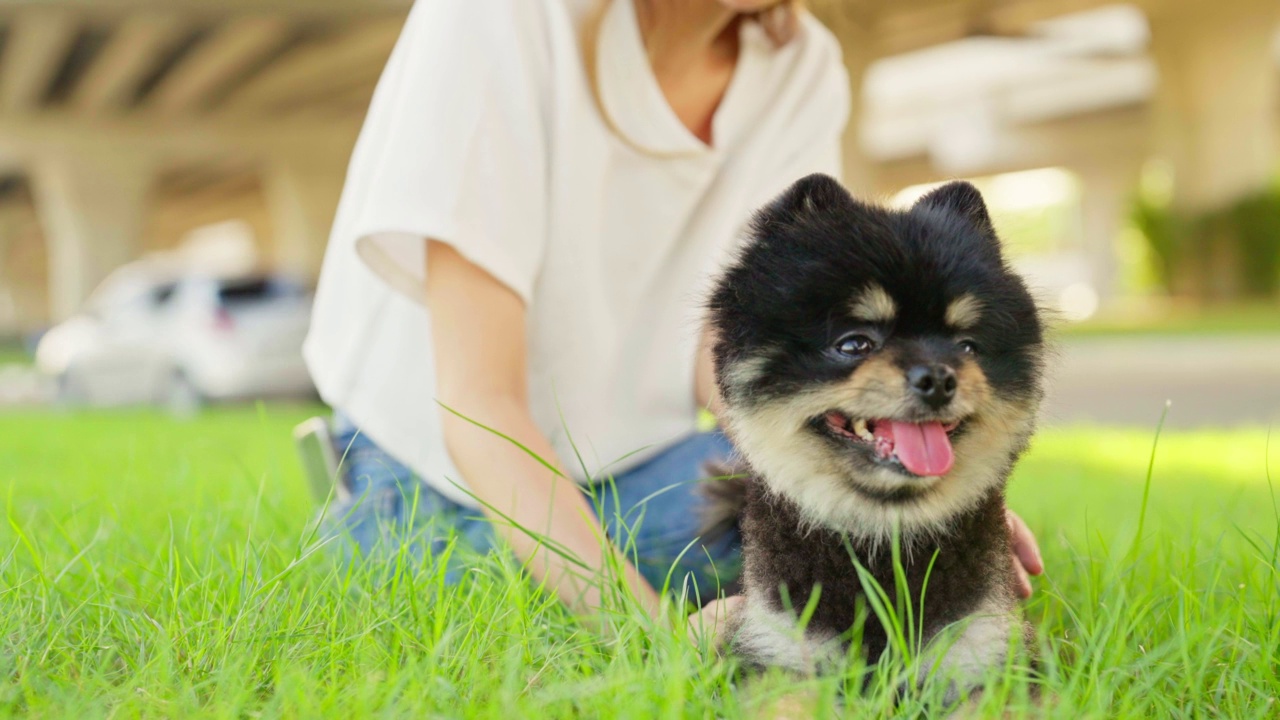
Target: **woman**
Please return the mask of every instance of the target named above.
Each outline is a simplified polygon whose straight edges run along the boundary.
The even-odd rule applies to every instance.
[[[333,510],[366,554],[408,536],[416,553],[429,554],[455,531],[467,548],[484,553],[499,539],[569,606],[587,614],[602,604],[596,571],[614,563],[644,607],[657,612],[660,588],[674,564],[673,588],[696,587],[705,598],[737,572],[733,538],[705,548],[698,545],[698,477],[730,451],[722,434],[696,432],[697,409],[713,402],[713,385],[698,330],[701,291],[753,210],[795,179],[813,171],[839,175],[849,87],[834,37],[794,2],[771,0],[520,0],[435,0],[416,4],[379,86],[355,152],[324,265],[306,357],[322,396],[338,410],[339,453],[344,451],[353,504]],[[588,572],[547,545],[559,545],[592,570]]]

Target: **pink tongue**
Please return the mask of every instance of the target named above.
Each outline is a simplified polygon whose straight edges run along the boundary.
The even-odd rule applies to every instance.
[[[908,471],[918,476],[931,477],[945,475],[953,467],[954,459],[952,448],[947,433],[940,422],[931,422],[918,424],[887,420],[876,422],[875,435],[883,436],[892,441],[894,454]]]

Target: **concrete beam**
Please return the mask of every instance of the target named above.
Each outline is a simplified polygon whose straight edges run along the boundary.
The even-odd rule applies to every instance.
[[[980,26],[1011,33],[1026,29],[1036,22],[1059,15],[1112,4],[1115,0],[1002,0],[998,2],[959,2],[947,0],[812,0],[810,4],[822,15],[832,11],[844,12],[867,24],[879,55],[896,54],[962,38]],[[195,18],[214,20],[248,14],[285,14],[300,18],[323,19],[346,19],[379,15],[404,15],[414,0],[0,0],[0,12],[38,8],[64,8],[87,17],[111,18],[130,14],[162,11],[181,12]],[[1158,12],[1167,6],[1204,0],[1136,0],[1147,12]]]
[[[185,25],[174,16],[158,15],[143,15],[125,20],[116,30],[109,42],[78,84],[71,100],[73,107],[89,113],[98,113],[119,108],[132,98],[149,70],[180,38]]]
[[[57,9],[71,11],[84,17],[97,18],[113,18],[141,13],[178,12],[193,18],[217,19],[252,14],[285,14],[301,18],[320,19],[341,19],[377,15],[406,13],[414,0],[0,0],[0,14],[35,9]]]
[[[1037,23],[1060,15],[1088,10],[1114,3],[1114,0],[1004,0],[1000,2],[958,2],[954,0],[879,0],[856,10],[870,31],[869,41],[876,55],[887,56],[910,52],[984,33],[991,33],[1014,37],[1030,30]],[[819,0],[814,3],[815,11],[847,7],[847,0]],[[1144,7],[1163,3],[1169,0],[1137,0],[1137,4]]]
[[[1079,115],[1031,125],[1009,127],[1003,130],[985,163],[965,169],[963,174],[974,176],[1053,166],[1075,167],[1087,163],[1107,164],[1122,159],[1138,164],[1145,155],[1147,145],[1148,117],[1144,107],[1135,106],[1103,112]],[[922,155],[876,164],[877,192],[888,194],[909,186],[949,179],[955,175],[934,168],[927,155]]]
[[[964,38],[980,23],[991,23],[991,17],[980,17],[969,3],[953,3],[927,5],[919,3],[904,4],[897,7],[882,5],[875,19],[873,37],[880,55],[889,56],[913,51]]]
[[[374,77],[382,70],[404,24],[401,17],[368,21],[325,42],[301,48],[283,58],[249,81],[232,96],[228,103],[228,112],[257,112],[285,107],[301,98],[331,90],[355,79]]]
[[[49,155],[118,147],[157,158],[161,161],[194,160],[223,157],[230,153],[261,157],[276,152],[316,152],[318,148],[328,152],[348,153],[353,146],[361,123],[358,117],[320,122],[283,119],[267,123],[221,117],[179,118],[168,119],[145,116],[87,118],[72,113],[46,112],[20,116],[0,116],[0,167],[17,167]]]
[[[206,105],[217,92],[226,88],[228,84],[280,46],[289,36],[291,21],[281,16],[254,16],[234,20],[220,27],[212,37],[206,40],[169,73],[148,99],[148,105],[164,114],[179,114],[194,111]]]
[[[22,13],[16,16],[11,24],[0,70],[0,103],[8,112],[23,112],[37,107],[61,65],[80,26],[74,14],[54,9],[40,9]]]

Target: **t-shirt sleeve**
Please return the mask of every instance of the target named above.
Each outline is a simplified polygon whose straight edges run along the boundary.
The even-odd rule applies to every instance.
[[[540,81],[547,62],[537,43],[541,29],[532,4],[491,0],[431,0],[416,3],[379,84],[351,164],[332,242],[352,244],[359,259],[392,287],[419,301],[423,300],[427,238],[446,243],[529,302],[545,245],[546,153]]]

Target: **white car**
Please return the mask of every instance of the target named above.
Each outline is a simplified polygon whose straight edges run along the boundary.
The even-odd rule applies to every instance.
[[[303,285],[278,275],[213,276],[189,273],[167,274],[145,266],[128,266],[113,274],[91,297],[83,311],[48,331],[37,346],[36,363],[40,370],[55,379],[58,400],[64,404],[109,407],[142,404],[164,404],[177,413],[189,413],[205,401],[267,397],[311,397],[315,392],[300,352],[309,322],[312,296]]]

